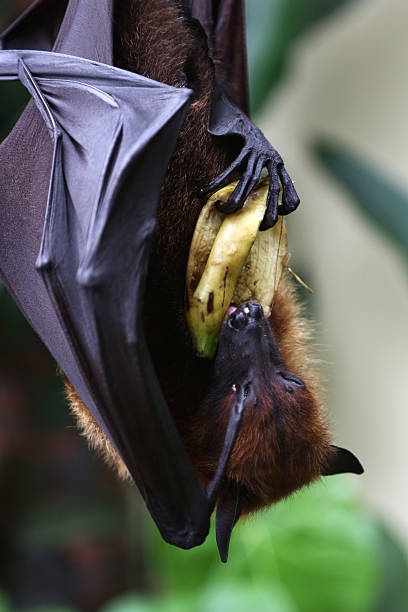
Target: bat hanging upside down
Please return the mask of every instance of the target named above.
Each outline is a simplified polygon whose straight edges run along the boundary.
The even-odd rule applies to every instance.
[[[205,363],[193,350],[185,321],[183,301],[187,258],[194,227],[203,203],[202,191],[218,187],[223,179],[235,174],[223,171],[231,162],[238,171],[246,155],[249,160],[237,192],[220,210],[228,213],[238,209],[254,187],[264,164],[271,173],[271,184],[263,230],[275,224],[279,184],[274,190],[279,172],[286,199],[280,208],[287,213],[295,209],[298,203],[296,194],[277,153],[262,142],[270,157],[266,161],[255,147],[258,158],[252,161],[249,152],[254,143],[248,142],[248,150],[239,149],[240,142],[222,143],[207,131],[211,113],[211,92],[214,76],[205,38],[197,25],[188,20],[174,0],[156,0],[150,3],[127,0],[118,4],[116,24],[116,60],[118,66],[174,86],[187,86],[193,89],[195,97],[182,127],[162,191],[158,213],[158,229],[151,255],[144,314],[150,348],[158,377],[196,472],[205,486],[214,478],[222,452],[230,416],[238,392],[244,392],[244,414],[217,500],[217,538],[222,559],[226,561],[231,530],[239,517],[277,501],[322,475],[351,471],[361,473],[361,465],[350,452],[330,445],[330,434],[319,399],[319,383],[308,345],[310,332],[286,273],[279,286],[269,320],[265,318],[261,306],[255,302],[241,304],[223,323],[214,364]],[[70,386],[68,396],[84,433],[93,445],[125,476],[128,472],[119,456]]]
[[[260,231],[265,234],[298,206],[299,199],[280,155],[248,118],[243,0],[39,0],[0,39],[0,80],[20,79],[33,99],[7,140],[0,145],[1,227],[15,228],[0,235],[0,273],[19,305],[66,374],[68,399],[85,436],[124,477],[130,472],[165,540],[185,549],[202,543],[208,532],[210,515],[217,504],[216,530],[221,559],[226,561],[231,531],[239,517],[285,497],[320,476],[348,471],[361,474],[361,465],[351,452],[332,446],[319,398],[319,384],[307,344],[309,333],[285,271],[273,295],[273,303],[262,306],[253,298],[234,305],[227,313],[219,332],[217,350],[213,361],[196,355],[185,316],[185,280],[189,251],[197,221],[208,195],[227,182],[238,181],[228,200],[215,204],[225,219],[240,212],[266,168],[269,180]],[[209,314],[214,301],[206,302]]]

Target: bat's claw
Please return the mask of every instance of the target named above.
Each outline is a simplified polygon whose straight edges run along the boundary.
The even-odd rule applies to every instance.
[[[259,229],[262,231],[266,230],[274,226],[278,219],[278,215],[286,215],[294,211],[298,207],[300,200],[291,179],[284,166],[282,159],[278,155],[278,158],[269,160],[266,165],[270,179],[269,191],[268,193],[267,206],[264,218]],[[282,202],[280,206],[278,204],[280,189],[282,189]]]
[[[243,146],[239,154],[229,167],[214,180],[210,184],[204,193],[213,193],[231,180],[231,174],[240,170],[242,176],[235,189],[226,202],[217,206],[219,211],[227,214],[232,213],[240,209],[259,179],[263,168],[266,168],[270,178],[267,207],[260,229],[265,230],[273,226],[277,221],[278,215],[286,215],[295,210],[300,202],[292,181],[284,166],[282,158],[261,132],[240,109],[235,106],[223,91],[216,99],[209,130],[214,136],[239,136],[242,140]],[[282,202],[278,209],[278,203],[280,188],[282,188]]]
[[[261,175],[263,168],[267,169],[270,180],[265,216],[260,227],[261,232],[274,226],[278,219],[278,215],[286,215],[296,210],[300,201],[292,181],[284,166],[283,160],[277,152],[261,134],[266,145],[262,142],[263,147],[252,148],[245,145],[240,154],[232,164],[204,190],[205,193],[214,192],[227,182],[232,172],[244,168],[241,178],[226,203],[217,202],[217,208],[221,213],[229,214],[239,210],[243,205],[249,194],[255,186]],[[278,207],[280,189],[282,189],[282,204]]]

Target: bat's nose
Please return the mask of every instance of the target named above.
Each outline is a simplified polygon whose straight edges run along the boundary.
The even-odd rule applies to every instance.
[[[248,324],[248,318],[247,314],[242,311],[237,309],[232,315],[230,315],[228,323],[231,327],[239,331],[245,328]]]
[[[249,325],[261,320],[263,317],[263,311],[262,307],[259,303],[255,302],[247,302],[242,304],[233,311],[230,315],[228,319],[228,325],[234,329],[240,331],[244,329]]]

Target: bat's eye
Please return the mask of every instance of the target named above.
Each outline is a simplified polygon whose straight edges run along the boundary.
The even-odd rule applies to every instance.
[[[289,393],[293,394],[296,387],[304,389],[306,388],[305,383],[301,379],[294,375],[288,372],[282,371],[278,371],[278,375],[283,379],[285,388]]]

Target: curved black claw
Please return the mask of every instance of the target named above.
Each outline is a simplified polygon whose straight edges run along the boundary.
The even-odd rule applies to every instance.
[[[260,177],[263,168],[267,169],[270,181],[265,215],[260,228],[261,232],[274,226],[278,219],[278,215],[286,215],[296,210],[300,201],[292,181],[284,166],[283,161],[279,154],[265,138],[259,130],[253,126],[254,130],[248,135],[247,141],[240,154],[232,164],[205,189],[206,193],[215,191],[224,184],[233,171],[245,168],[239,181],[233,192],[225,203],[217,203],[218,211],[228,214],[240,209],[251,191],[255,186]],[[282,204],[278,207],[280,184],[282,185]],[[248,146],[248,139],[252,144]]]
[[[278,219],[278,215],[286,215],[296,210],[300,202],[293,183],[283,164],[281,157],[271,145],[267,142],[269,150],[265,152],[255,148],[249,149],[245,146],[238,157],[226,170],[209,185],[205,192],[214,192],[224,184],[233,171],[245,166],[242,176],[230,197],[225,203],[217,203],[217,209],[221,212],[228,214],[240,209],[251,191],[255,186],[260,177],[263,168],[267,169],[270,181],[265,215],[260,228],[261,232],[274,226]],[[278,207],[280,184],[282,185],[282,204]]]
[[[246,169],[244,171],[240,180],[232,193],[226,203],[217,203],[217,209],[221,212],[226,213],[230,213],[234,212],[242,207],[249,194],[256,184],[260,177],[262,169],[262,165],[261,160],[257,159],[255,156],[251,155],[248,160]]]
[[[218,210],[226,214],[234,212],[242,207],[246,199],[260,177],[263,168],[267,169],[270,180],[266,211],[260,229],[265,230],[273,226],[278,220],[278,215],[287,215],[298,207],[300,201],[291,179],[284,166],[284,162],[279,154],[259,130],[242,111],[235,106],[223,93],[216,100],[216,107],[211,118],[210,133],[216,136],[237,135],[243,139],[244,144],[240,153],[228,168],[214,180],[210,184],[204,191],[204,193],[214,192],[227,182],[227,180],[234,171],[241,170],[242,176],[226,203],[217,203]],[[282,185],[282,204],[278,207],[280,184]]]
[[[279,215],[286,215],[294,211],[299,206],[300,200],[295,188],[294,184],[286,170],[282,164],[282,167],[278,170],[283,191],[282,196],[282,204],[279,210]]]

